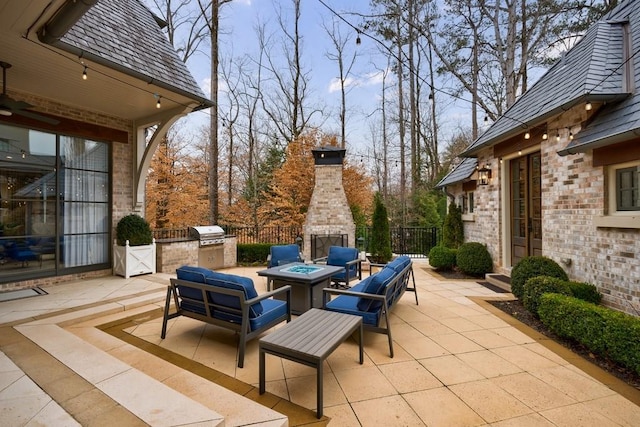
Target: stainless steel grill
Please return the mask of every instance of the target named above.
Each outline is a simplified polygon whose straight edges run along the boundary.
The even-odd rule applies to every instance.
[[[210,226],[198,226],[189,228],[191,237],[199,241],[199,246],[201,247],[217,245],[222,245],[225,241],[225,235],[224,231],[221,227],[214,225]]]

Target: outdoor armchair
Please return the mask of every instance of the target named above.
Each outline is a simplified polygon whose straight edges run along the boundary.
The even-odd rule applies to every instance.
[[[359,256],[359,252],[357,248],[353,248],[337,246],[330,246],[327,257],[317,258],[312,261],[317,264],[322,263],[328,265],[344,267],[343,271],[330,277],[335,287],[342,288],[350,288],[350,281],[357,279],[362,280],[362,271],[361,267],[362,261]]]
[[[304,262],[303,258],[300,253],[300,247],[296,244],[290,244],[286,245],[272,245],[267,260],[267,267],[270,268],[293,263],[298,262]],[[267,278],[267,291],[271,291],[271,280]]]

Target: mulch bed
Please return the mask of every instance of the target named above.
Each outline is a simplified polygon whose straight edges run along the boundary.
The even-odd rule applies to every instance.
[[[636,372],[622,366],[606,358],[592,353],[580,343],[567,339],[558,336],[552,332],[535,316],[526,309],[519,300],[514,300],[510,301],[487,301],[492,305],[526,325],[558,343],[612,375],[634,388],[640,390],[640,375]],[[456,269],[448,271],[439,271],[429,270],[430,273],[436,276],[440,276],[443,280],[479,280],[478,278],[469,276]]]

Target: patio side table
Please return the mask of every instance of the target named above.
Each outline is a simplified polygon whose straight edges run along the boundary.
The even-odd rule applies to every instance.
[[[323,362],[329,355],[355,331],[359,331],[359,363],[363,365],[363,334],[362,317],[317,309],[312,308],[297,318],[259,340],[259,394],[265,394],[265,354],[270,354],[316,368],[317,372],[317,417],[321,419],[323,412]]]

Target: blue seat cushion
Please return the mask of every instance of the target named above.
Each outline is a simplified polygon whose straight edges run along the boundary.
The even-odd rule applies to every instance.
[[[360,310],[358,306],[360,299],[359,297],[346,295],[340,295],[326,304],[326,309],[332,311],[348,314],[361,316],[364,324],[375,326],[378,326],[379,315],[380,311],[366,311]],[[356,291],[356,286],[351,289]]]
[[[206,284],[234,290],[243,291],[245,300],[251,299],[258,296],[252,279],[245,277],[217,272],[213,272],[213,274],[206,278]],[[209,292],[209,296],[214,303],[236,309],[241,309],[240,299],[234,296],[212,292]],[[251,305],[249,312],[249,317],[254,318],[260,316],[263,311],[262,302]]]
[[[362,292],[373,294],[382,295],[386,287],[396,275],[395,269],[385,266],[381,271],[369,277],[362,282],[366,285],[363,288]],[[374,311],[379,309],[382,302],[364,298],[359,298],[358,309],[362,311]]]
[[[296,244],[291,244],[289,245],[277,245],[271,246],[270,251],[271,256],[270,261],[268,266],[269,268],[281,265],[297,262],[301,262],[302,260],[300,256],[300,247]]]
[[[204,284],[205,284],[206,278],[212,276],[214,272],[211,270],[206,268],[194,266],[187,266],[185,265],[176,269],[177,279]],[[202,293],[200,290],[178,286],[178,292],[182,297],[203,301]]]

